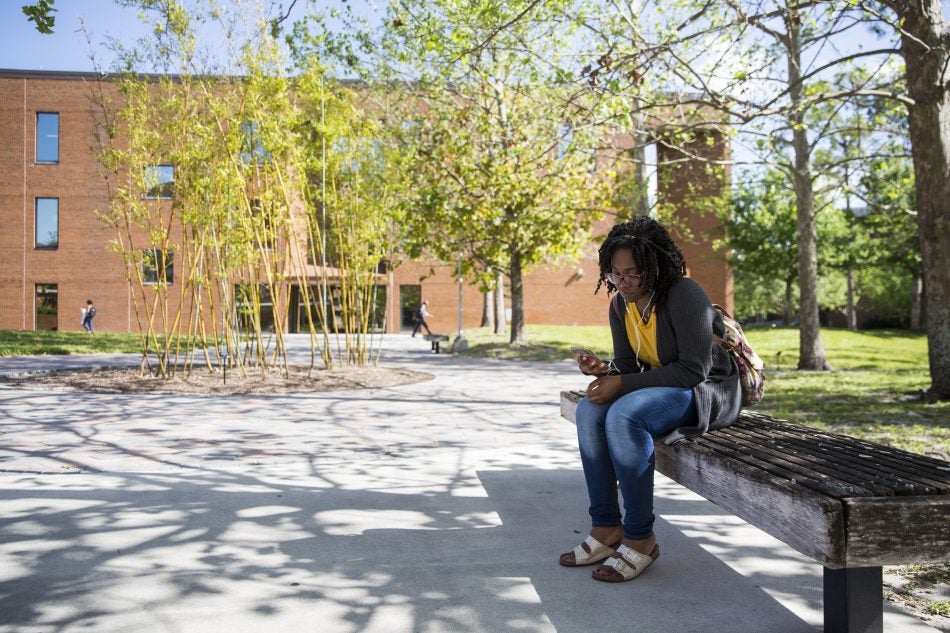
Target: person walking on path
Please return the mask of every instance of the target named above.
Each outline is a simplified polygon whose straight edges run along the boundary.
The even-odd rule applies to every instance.
[[[414,338],[421,328],[424,327],[427,335],[431,335],[432,333],[425,318],[434,315],[427,310],[428,300],[423,300],[422,302],[415,312],[414,317],[415,324],[411,336]]]
[[[89,333],[94,333],[93,324],[93,320],[96,314],[96,309],[93,303],[92,299],[88,299],[82,311],[83,318],[82,325],[85,331]]]
[[[636,216],[632,222],[614,225],[599,251],[600,274],[595,293],[605,284],[611,299],[608,314],[612,336],[614,358],[606,363],[581,351],[577,361],[583,374],[595,376],[576,411],[579,450],[589,497],[590,533],[580,545],[560,556],[561,565],[572,567],[600,564],[591,574],[596,581],[621,582],[634,579],[660,555],[653,529],[654,443],[658,438],[670,445],[734,423],[740,413],[741,393],[738,368],[728,353],[713,342],[724,333],[722,318],[698,283],[685,277],[686,265],[684,255],[663,226],[648,216]],[[618,501],[618,486],[623,498],[623,514]]]

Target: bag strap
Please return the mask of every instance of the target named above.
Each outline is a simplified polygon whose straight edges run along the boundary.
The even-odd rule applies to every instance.
[[[722,305],[718,304],[712,304],[713,308],[718,310],[719,311],[725,316],[731,319],[734,318],[730,314]]]
[[[730,352],[731,347],[723,338],[719,336],[714,334],[713,337],[714,342],[724,349]],[[712,304],[712,306],[715,310],[719,311],[724,318],[733,319],[729,313],[724,307],[719,304]]]

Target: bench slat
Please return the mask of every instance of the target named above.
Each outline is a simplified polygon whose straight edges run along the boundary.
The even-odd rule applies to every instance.
[[[889,473],[898,478],[919,482],[923,487],[933,487],[936,494],[950,494],[950,463],[926,456],[911,453],[891,447],[875,444],[847,436],[824,432],[813,428],[796,425],[755,412],[743,411],[739,421],[748,420],[762,422],[755,426],[760,433],[778,434],[783,435],[792,434],[803,444],[820,453],[823,459],[833,456],[836,461],[841,459],[860,464],[866,468],[871,463],[874,470],[880,473]],[[852,453],[866,455],[860,458],[851,457]],[[910,494],[921,494],[919,491]]]
[[[856,496],[877,496],[877,494],[866,488],[844,481],[833,479],[833,469],[813,468],[803,467],[802,460],[797,461],[789,455],[776,455],[755,445],[744,445],[741,438],[736,441],[735,436],[721,437],[717,434],[703,437],[703,441],[717,448],[717,451],[751,465],[784,477],[821,494],[836,498],[842,498]],[[804,462],[805,466],[809,466],[809,462]]]
[[[787,460],[789,469],[802,477],[811,476],[816,483],[815,489],[835,497],[862,496],[880,496],[930,494],[936,492],[935,488],[900,478],[883,470],[874,471],[876,464],[849,458],[840,448],[833,452],[820,447],[810,446],[807,439],[802,438],[800,434],[793,436],[789,433],[789,437],[778,437],[768,440],[777,460]],[[743,427],[737,426],[722,430],[717,435],[743,446],[749,446],[751,450],[757,449],[762,450],[762,438],[757,435],[750,437]]]
[[[924,456],[909,453],[888,447],[878,446],[853,438],[822,433],[814,429],[773,421],[765,425],[759,424],[753,432],[747,425],[741,423],[720,431],[730,436],[735,433],[751,433],[758,437],[774,437],[777,445],[787,445],[798,457],[812,456],[816,463],[834,464],[843,477],[861,485],[869,485],[873,482],[881,486],[878,496],[887,496],[891,494],[913,495],[950,493],[950,464]]]
[[[836,464],[824,461],[809,451],[807,446],[803,446],[794,442],[794,438],[776,436],[764,429],[762,433],[749,433],[745,428],[741,429],[731,428],[722,430],[716,434],[723,441],[756,447],[761,447],[763,442],[768,442],[769,453],[774,452],[776,460],[787,460],[787,466],[795,475],[797,480],[805,486],[813,481],[813,490],[838,498],[860,495],[874,496],[887,494],[882,490],[871,488],[866,478],[858,477],[845,473],[843,477],[841,471]]]

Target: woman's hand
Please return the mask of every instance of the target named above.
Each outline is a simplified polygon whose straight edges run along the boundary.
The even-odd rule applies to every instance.
[[[621,376],[601,376],[589,384],[587,388],[587,396],[590,401],[596,404],[607,404],[611,402],[621,395],[623,391]]]
[[[609,368],[607,364],[593,357],[586,355],[577,356],[577,361],[581,372],[586,375],[605,376],[609,373]]]

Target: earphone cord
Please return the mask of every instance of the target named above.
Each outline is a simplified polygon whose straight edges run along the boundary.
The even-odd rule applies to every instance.
[[[637,348],[635,354],[637,365],[639,372],[643,372],[643,367],[640,361],[639,355],[641,347],[641,338],[637,324],[635,322],[634,327],[635,336],[637,341]]]

